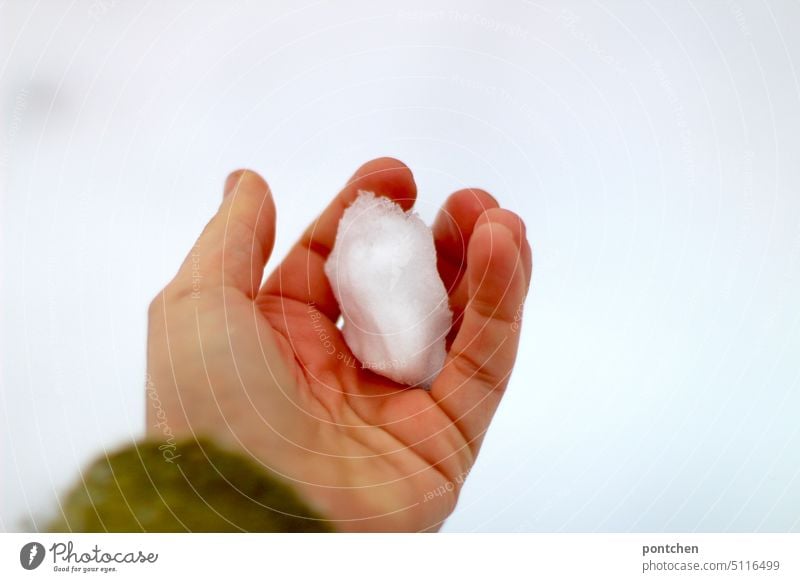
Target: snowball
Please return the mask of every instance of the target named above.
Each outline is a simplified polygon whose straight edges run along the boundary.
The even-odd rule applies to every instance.
[[[446,354],[445,339],[453,321],[446,290],[438,274],[432,233],[416,213],[403,211],[399,205],[384,197],[377,197],[371,192],[359,191],[358,196],[341,218],[333,250],[325,266],[325,271],[343,315],[344,323],[342,329],[345,341],[364,367],[400,383],[428,388],[443,366]]]

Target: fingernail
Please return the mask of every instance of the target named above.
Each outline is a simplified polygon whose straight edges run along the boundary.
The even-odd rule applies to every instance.
[[[488,223],[502,224],[510,234],[517,247],[521,248],[523,243],[526,239],[526,227],[523,221],[517,215],[510,211],[498,208],[486,210],[479,218],[475,227]]]

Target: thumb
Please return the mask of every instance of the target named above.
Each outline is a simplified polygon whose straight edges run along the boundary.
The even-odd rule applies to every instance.
[[[217,212],[205,228],[170,285],[177,294],[190,294],[201,279],[203,286],[221,287],[226,286],[238,289],[250,298],[254,297],[260,286],[264,267],[272,251],[275,235],[275,207],[268,184],[255,172],[248,170],[239,170],[230,174],[225,183],[224,199]]]

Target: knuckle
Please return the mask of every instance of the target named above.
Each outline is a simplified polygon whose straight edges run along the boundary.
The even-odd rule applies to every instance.
[[[491,361],[480,361],[478,357],[469,350],[465,350],[454,359],[454,364],[462,376],[470,381],[474,381],[488,390],[494,390],[500,388],[502,383],[498,378],[496,373],[492,369]]]

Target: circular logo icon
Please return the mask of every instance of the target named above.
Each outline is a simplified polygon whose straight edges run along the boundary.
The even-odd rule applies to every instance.
[[[23,568],[27,570],[32,570],[38,567],[44,559],[46,551],[43,545],[37,542],[29,542],[23,546],[20,552],[20,562]]]

